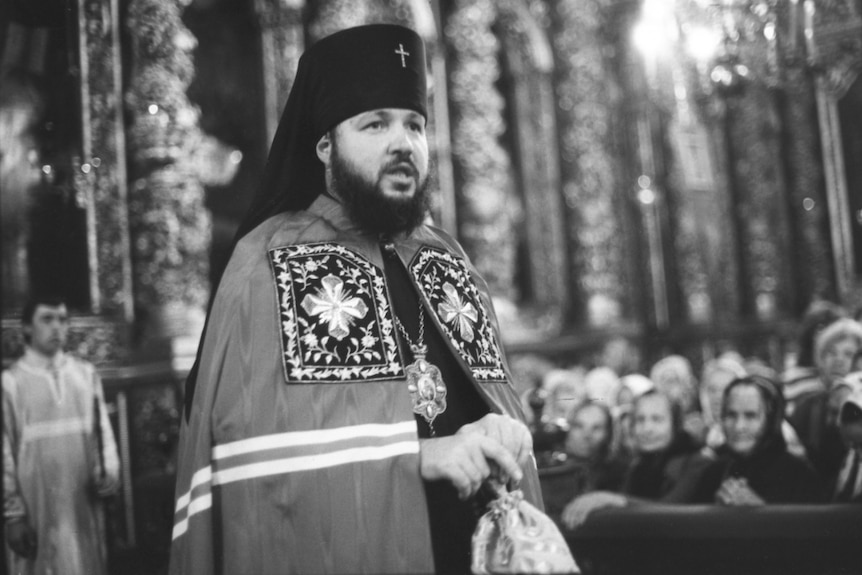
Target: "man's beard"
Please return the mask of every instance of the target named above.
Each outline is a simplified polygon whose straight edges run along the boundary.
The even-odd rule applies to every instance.
[[[396,157],[381,168],[378,173],[377,180],[373,182],[364,177],[344,158],[339,154],[337,144],[333,141],[331,160],[331,181],[334,195],[344,204],[350,218],[363,229],[374,234],[391,235],[401,232],[409,232],[419,226],[426,216],[429,207],[428,186],[428,176],[420,179],[419,173],[413,161],[407,156]],[[382,190],[381,181],[388,172],[395,169],[407,170],[414,181],[415,192],[409,197],[387,197]]]

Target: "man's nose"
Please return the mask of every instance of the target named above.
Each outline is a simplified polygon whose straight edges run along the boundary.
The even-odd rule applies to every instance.
[[[409,136],[407,129],[403,127],[393,129],[393,136],[389,146],[389,151],[392,153],[397,153],[408,154],[413,152],[413,144]]]

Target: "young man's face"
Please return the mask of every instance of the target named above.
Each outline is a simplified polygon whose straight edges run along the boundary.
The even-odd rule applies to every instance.
[[[425,132],[425,118],[413,110],[388,108],[365,112],[344,121],[329,135],[323,137],[317,147],[318,156],[330,172],[330,192],[344,202],[351,216],[359,225],[372,232],[389,233],[409,230],[421,223],[427,210],[428,148]]]
[[[38,304],[34,312],[32,323],[24,326],[25,333],[29,335],[31,347],[42,354],[48,356],[52,356],[63,349],[66,343],[68,328],[68,314],[65,304],[55,305],[57,306]]]

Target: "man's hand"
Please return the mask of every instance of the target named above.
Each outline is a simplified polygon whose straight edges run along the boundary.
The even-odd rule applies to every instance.
[[[716,499],[718,503],[731,506],[753,506],[764,505],[765,501],[748,485],[745,478],[732,478],[725,479],[716,494]]]
[[[522,472],[514,456],[496,440],[479,433],[459,433],[452,436],[420,440],[420,475],[427,480],[448,480],[454,485],[461,500],[466,500],[477,492],[487,478],[492,475],[492,468],[504,484],[510,478],[518,482],[522,477]]]
[[[9,546],[16,554],[27,559],[35,559],[37,550],[37,536],[35,531],[28,523],[25,517],[24,519],[8,521],[5,526],[6,534],[6,539]]]
[[[486,436],[493,439],[509,452],[521,467],[526,465],[532,453],[532,436],[527,426],[517,420],[505,415],[490,413],[475,422],[462,426],[458,431],[456,435],[468,434],[472,433]]]
[[[601,491],[597,491],[588,493],[576,498],[569,503],[564,510],[561,517],[562,523],[569,529],[573,529],[583,524],[591,513],[599,509],[611,507],[623,507],[627,505],[628,501],[624,496],[616,493]]]

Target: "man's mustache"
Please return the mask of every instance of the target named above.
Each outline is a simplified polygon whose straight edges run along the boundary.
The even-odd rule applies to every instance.
[[[410,158],[396,158],[386,163],[380,170],[381,175],[396,172],[404,172],[409,176],[418,180],[419,176],[419,170]]]

